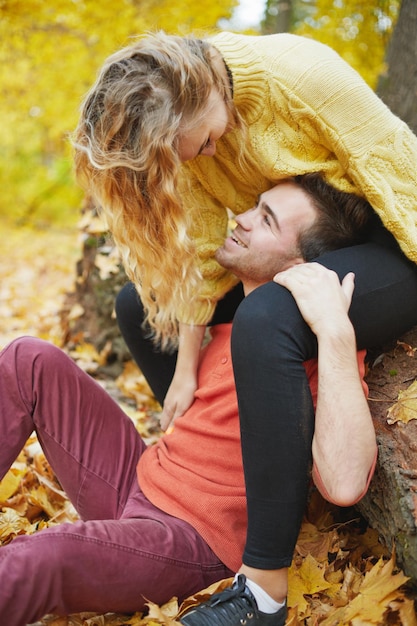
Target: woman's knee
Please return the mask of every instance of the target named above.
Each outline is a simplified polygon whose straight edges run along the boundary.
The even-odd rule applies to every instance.
[[[129,282],[122,288],[116,297],[115,306],[115,310],[118,323],[121,328],[133,326],[139,329],[142,324],[144,319],[144,310],[139,296],[133,284]]]
[[[319,258],[318,262],[336,271],[341,279],[350,271],[355,272],[355,288],[349,313],[354,328],[359,349],[380,346],[401,335],[417,323],[417,266],[406,258],[398,247],[392,248],[371,242],[362,245],[331,252]]]
[[[273,282],[269,282],[253,291],[242,301],[235,315],[232,334],[232,345],[239,345],[267,352],[273,351],[278,358],[287,354],[287,350],[297,352],[304,361],[316,355],[316,342],[315,337],[305,322],[291,293],[285,288]]]

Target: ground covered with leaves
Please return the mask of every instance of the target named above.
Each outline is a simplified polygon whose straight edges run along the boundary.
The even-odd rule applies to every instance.
[[[310,502],[299,537],[289,577],[289,607],[288,626],[374,625],[379,624],[417,626],[413,599],[414,589],[410,588],[407,577],[396,565],[395,556],[384,546],[376,532],[366,524],[355,509],[339,509],[324,502],[316,492],[312,492]],[[3,255],[0,273],[0,347],[21,334],[35,335],[61,346],[63,337],[60,316],[64,293],[73,289],[76,261],[79,255],[79,244],[76,232],[37,232],[3,227]],[[45,527],[76,519],[77,515],[44,458],[35,435],[27,443],[11,470],[0,484],[0,544],[10,543],[16,535],[38,533]],[[130,361],[117,379],[102,380],[102,383],[117,400],[135,423],[142,436],[151,443],[160,436],[157,418],[159,408],[138,369]],[[228,582],[221,582],[189,599],[180,607],[175,598],[163,607],[150,604],[147,615],[83,614],[63,617],[47,616],[39,624],[52,626],[171,625],[187,607],[203,600]],[[80,344],[71,356],[90,372],[94,372],[94,365],[100,358],[89,345]]]

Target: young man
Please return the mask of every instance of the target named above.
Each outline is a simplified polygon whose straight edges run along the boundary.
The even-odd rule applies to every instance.
[[[5,474],[33,430],[68,496],[78,510],[81,521],[47,529],[30,536],[22,536],[0,549],[0,623],[23,626],[49,613],[65,614],[92,611],[134,612],[143,608],[147,600],[162,604],[175,595],[181,599],[238,570],[246,534],[246,495],[241,456],[238,412],[230,354],[230,323],[213,328],[211,341],[202,352],[199,369],[199,385],[195,401],[186,414],[176,420],[173,431],[148,449],[131,422],[100,386],[78,368],[60,349],[40,340],[26,337],[13,342],[0,354],[0,477]],[[313,391],[318,388],[316,435],[305,444],[314,454],[314,475],[324,494],[343,505],[353,502],[366,490],[376,450],[374,432],[359,373],[353,333],[347,314],[353,289],[353,275],[348,275],[341,285],[333,273],[316,264],[302,265],[316,247],[335,245],[326,226],[335,204],[321,182],[287,181],[261,195],[258,206],[237,218],[237,227],[218,252],[219,261],[232,268],[242,280],[247,294],[281,271],[276,279],[291,290],[319,342],[319,375],[315,361],[305,364]],[[237,624],[252,615],[254,624],[285,624],[286,607],[267,606],[269,601],[254,586],[256,601],[241,575],[237,580],[239,594],[225,610],[233,610]],[[204,608],[184,616],[183,624],[221,624],[206,617]],[[347,244],[364,220],[348,217],[354,226],[343,238]],[[349,455],[339,445],[349,440]],[[291,487],[292,476],[282,476]],[[340,223],[333,236],[340,237]],[[288,455],[293,444],[288,440]]]

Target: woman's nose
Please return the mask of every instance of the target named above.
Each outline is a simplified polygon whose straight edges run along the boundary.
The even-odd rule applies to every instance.
[[[201,155],[211,157],[215,155],[216,151],[216,143],[215,141],[211,141],[209,145],[202,150]]]

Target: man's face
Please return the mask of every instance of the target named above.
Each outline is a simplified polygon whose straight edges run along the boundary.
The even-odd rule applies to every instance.
[[[311,226],[316,219],[316,211],[308,195],[294,183],[285,181],[260,195],[256,206],[235,218],[237,225],[232,234],[216,252],[217,261],[241,279],[244,285],[246,295],[255,288],[271,280],[276,273],[304,261],[298,247],[298,238],[300,231]]]

